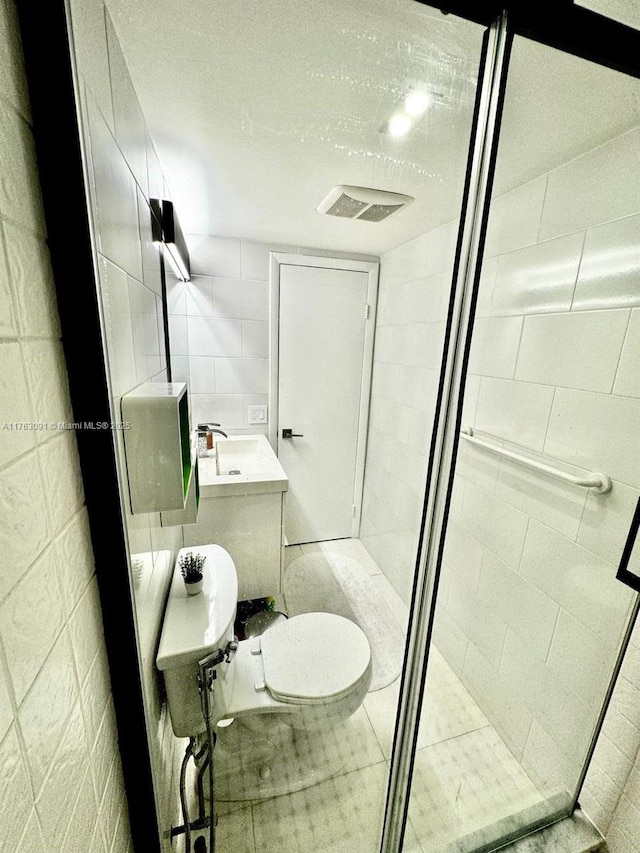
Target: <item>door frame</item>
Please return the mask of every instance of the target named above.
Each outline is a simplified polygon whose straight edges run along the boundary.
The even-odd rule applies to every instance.
[[[269,389],[269,441],[276,455],[278,451],[279,419],[279,320],[280,298],[280,271],[282,265],[289,265],[368,273],[367,293],[367,310],[363,351],[362,371],[353,500],[355,510],[352,518],[351,537],[359,536],[362,511],[362,502],[370,404],[379,274],[380,263],[322,256],[270,252],[270,335],[269,354],[270,366]]]

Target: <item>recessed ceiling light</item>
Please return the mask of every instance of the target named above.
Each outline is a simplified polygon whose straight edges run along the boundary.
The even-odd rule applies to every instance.
[[[398,113],[390,118],[388,125],[388,131],[391,136],[400,137],[406,135],[412,127],[411,119],[405,113]]]
[[[431,98],[428,92],[418,90],[410,91],[406,97],[404,107],[407,114],[414,117],[420,117],[426,110],[431,102]]]

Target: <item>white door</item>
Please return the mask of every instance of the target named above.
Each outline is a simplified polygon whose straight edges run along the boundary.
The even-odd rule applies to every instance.
[[[289,478],[289,490],[286,497],[285,532],[289,545],[351,536],[354,511],[354,492],[364,354],[368,277],[367,272],[282,264],[280,268],[278,404],[278,456]],[[290,430],[294,437],[283,437],[284,430]]]

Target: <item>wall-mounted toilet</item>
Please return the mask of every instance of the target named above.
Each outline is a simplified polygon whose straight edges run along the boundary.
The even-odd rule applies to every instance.
[[[360,628],[348,619],[329,613],[308,613],[280,621],[260,636],[239,642],[235,652],[217,666],[213,692],[213,725],[226,718],[240,717],[248,723],[251,715],[274,714],[294,729],[331,725],[333,720],[349,717],[362,703],[371,682],[371,654],[368,640]],[[195,736],[205,730],[196,678],[199,660],[233,640],[238,588],[235,566],[229,553],[218,545],[204,545],[180,550],[168,600],[156,663],[164,676],[173,731],[177,737]],[[181,556],[189,550],[206,556],[203,592],[190,597],[185,590],[178,564]]]

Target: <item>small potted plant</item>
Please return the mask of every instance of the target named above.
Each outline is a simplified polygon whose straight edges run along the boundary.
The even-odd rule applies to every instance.
[[[192,552],[188,552],[180,558],[179,564],[184,581],[185,587],[189,595],[195,595],[201,592],[203,584],[203,566],[206,558],[202,555]]]

